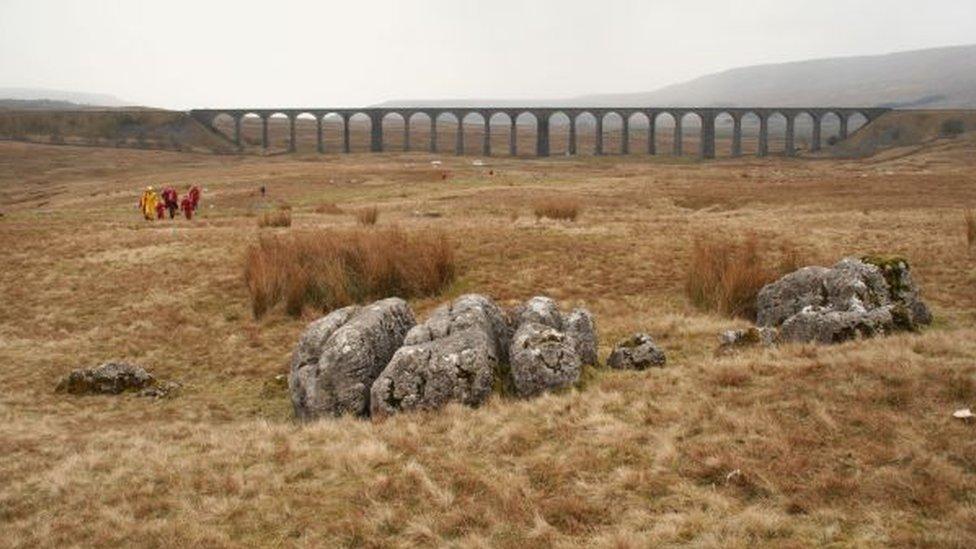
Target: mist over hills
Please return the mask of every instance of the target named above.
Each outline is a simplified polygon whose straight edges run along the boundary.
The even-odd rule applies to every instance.
[[[0,105],[9,108],[60,109],[69,109],[81,107],[117,107],[131,106],[135,104],[109,94],[105,94],[48,89],[16,87],[0,87]]]
[[[832,58],[742,67],[708,75],[648,92],[590,95],[559,99],[533,101],[486,99],[448,100],[396,100],[384,102],[380,106],[564,106],[719,106],[856,106],[935,109],[976,108],[976,44],[918,50],[881,55]]]
[[[574,97],[527,100],[489,98],[473,99],[404,99],[386,101],[373,106],[382,107],[496,106],[500,107],[567,106],[611,107],[616,106],[758,106],[779,107],[824,106],[846,107],[853,106],[930,109],[976,109],[976,44],[926,49],[880,55],[832,58],[742,67],[707,75],[688,81],[645,92],[583,95]],[[100,107],[133,107],[133,103],[108,94],[16,87],[0,87],[0,109],[57,110]]]

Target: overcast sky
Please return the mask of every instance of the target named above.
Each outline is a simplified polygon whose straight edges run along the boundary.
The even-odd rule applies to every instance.
[[[497,98],[527,99],[648,90],[736,66],[814,58],[879,53],[976,42],[976,0],[542,0],[359,0],[323,1],[169,0],[0,0],[0,87],[37,87],[112,94],[135,103],[172,108],[219,106],[361,106],[389,99]]]

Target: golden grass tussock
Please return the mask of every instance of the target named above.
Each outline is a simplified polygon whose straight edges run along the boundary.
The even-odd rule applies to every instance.
[[[536,201],[533,207],[534,216],[538,219],[547,218],[559,220],[575,221],[581,213],[583,208],[579,199],[568,197],[550,196]]]
[[[292,223],[292,219],[290,209],[276,209],[278,210],[267,211],[261,214],[257,219],[257,224],[259,228],[278,227],[290,227]]]
[[[322,230],[261,237],[246,250],[244,265],[244,277],[250,294],[252,311],[255,317],[260,317],[283,300],[287,313],[298,317],[306,306],[325,311],[355,303],[395,296],[406,298],[436,294],[454,279],[456,270],[453,248],[444,233],[435,231],[406,232],[396,227],[379,231],[349,230]]]
[[[969,210],[964,213],[964,220],[966,232],[967,245],[970,247],[976,246],[976,210]]]
[[[379,218],[379,209],[375,206],[371,206],[358,209],[354,213],[355,218],[360,225],[367,226],[371,226],[376,224]]]
[[[345,213],[345,211],[333,202],[327,202],[316,205],[313,210],[314,212],[319,214],[334,215],[340,215]]]
[[[800,253],[793,247],[786,245],[780,247],[778,261],[773,263],[773,251],[762,245],[758,236],[752,232],[742,238],[723,236],[698,237],[692,243],[688,267],[685,279],[685,294],[696,307],[732,317],[738,317],[754,320],[756,315],[755,303],[757,294],[763,286],[800,267],[805,263]]]

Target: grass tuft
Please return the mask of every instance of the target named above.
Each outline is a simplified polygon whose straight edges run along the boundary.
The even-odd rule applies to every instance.
[[[379,216],[379,212],[378,207],[372,206],[370,207],[362,208],[358,210],[354,214],[359,224],[365,226],[371,226],[377,223]]]
[[[454,280],[456,270],[453,250],[444,233],[432,231],[409,234],[396,228],[379,231],[343,231],[323,230],[262,237],[245,251],[244,276],[250,295],[253,314],[258,319],[283,300],[287,314],[299,317],[306,306],[327,311],[348,305],[392,296],[407,297],[434,295]]]
[[[259,228],[274,227],[290,227],[292,223],[290,208],[264,212],[257,220],[257,224]]]
[[[319,214],[336,215],[340,215],[346,212],[333,202],[329,202],[327,203],[322,203],[316,206],[313,211]]]
[[[548,197],[537,201],[534,205],[534,213],[537,219],[546,218],[561,220],[575,221],[582,211],[582,207],[579,200],[574,198],[560,197]]]
[[[804,265],[803,256],[793,246],[782,246],[779,251],[779,261],[773,266],[770,259],[771,251],[762,247],[758,236],[751,234],[742,239],[718,236],[696,239],[693,243],[685,284],[686,294],[693,304],[701,309],[713,311],[732,317],[738,317],[754,320],[756,316],[756,297],[763,286]]]

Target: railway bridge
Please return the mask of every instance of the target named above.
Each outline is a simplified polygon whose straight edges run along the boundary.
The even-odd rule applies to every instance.
[[[580,117],[590,115],[595,121],[595,155],[604,154],[603,127],[606,117],[616,114],[623,122],[623,138],[620,150],[625,154],[630,152],[629,120],[637,113],[643,114],[649,122],[646,154],[658,154],[655,143],[656,119],[669,114],[675,122],[673,129],[672,154],[682,156],[682,121],[687,117],[696,117],[700,125],[699,157],[706,159],[715,158],[716,119],[724,114],[732,119],[731,156],[742,156],[742,120],[751,114],[759,119],[758,156],[766,156],[769,152],[769,122],[771,117],[780,116],[786,119],[785,154],[792,157],[796,154],[795,127],[798,116],[809,116],[813,124],[810,150],[821,150],[822,122],[825,116],[834,115],[840,120],[839,139],[847,139],[850,118],[860,115],[869,123],[890,109],[882,108],[819,107],[799,108],[684,107],[386,107],[382,108],[317,108],[197,109],[189,111],[193,118],[215,130],[215,119],[223,114],[232,118],[234,126],[232,140],[238,147],[242,146],[241,126],[245,116],[258,117],[261,121],[261,144],[264,149],[269,147],[268,122],[272,116],[286,116],[289,124],[289,151],[296,149],[296,120],[299,116],[314,117],[317,125],[317,151],[324,154],[323,119],[328,116],[342,117],[342,152],[350,152],[350,118],[364,114],[370,121],[370,152],[384,151],[384,123],[390,115],[398,115],[404,122],[403,150],[410,150],[410,126],[413,115],[422,114],[429,118],[430,130],[429,151],[438,152],[436,125],[440,116],[451,114],[459,127],[455,135],[455,152],[462,155],[464,150],[464,120],[472,114],[480,116],[485,130],[482,137],[481,154],[491,156],[490,124],[494,117],[504,114],[510,122],[508,146],[510,155],[516,154],[516,120],[527,113],[536,121],[536,156],[547,157],[550,153],[550,122],[554,116],[562,115],[569,119],[568,154],[576,154],[578,146],[577,127]]]

